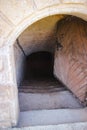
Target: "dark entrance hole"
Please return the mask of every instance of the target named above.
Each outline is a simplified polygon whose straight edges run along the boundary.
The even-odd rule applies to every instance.
[[[42,52],[37,52],[30,54],[32,55],[27,56],[26,61],[25,74],[25,78],[26,80],[33,79],[42,79],[49,78],[53,77],[53,61],[54,63],[53,54],[49,52],[40,51]]]

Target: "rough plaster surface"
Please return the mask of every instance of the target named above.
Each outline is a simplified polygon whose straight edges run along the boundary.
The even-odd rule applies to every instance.
[[[15,67],[13,45],[16,39],[28,26],[37,21],[47,16],[53,15],[56,14],[69,14],[77,16],[87,20],[87,1],[85,0],[58,0],[52,1],[54,0],[33,0],[35,1],[27,0],[18,1],[12,0],[8,0],[10,1],[4,0],[0,0],[0,99],[1,97],[0,104],[1,104],[0,111],[4,111],[0,113],[0,117],[4,117],[2,118],[4,119],[0,118],[0,127],[8,127],[12,125],[16,125],[16,124],[18,120],[18,93],[16,79],[16,74]],[[6,106],[9,107],[9,111],[8,113],[8,109],[3,108],[2,106],[5,106],[5,104],[7,104]],[[5,93],[5,96],[6,98],[3,102],[3,93]],[[9,98],[9,102],[11,103],[8,103],[8,96]],[[5,112],[6,114],[6,115],[4,114]],[[9,116],[9,121],[8,119]],[[11,88],[11,92],[10,90]]]

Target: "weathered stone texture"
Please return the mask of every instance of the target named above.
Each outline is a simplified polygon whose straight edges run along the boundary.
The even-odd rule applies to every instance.
[[[9,22],[9,21],[2,13],[1,11],[0,14],[0,47],[2,47],[4,43],[5,42],[7,37],[11,31],[13,27],[11,22]]]
[[[12,48],[13,45],[16,39],[26,28],[27,27],[41,18],[45,18],[44,17],[56,14],[69,14],[78,16],[87,20],[87,4],[86,0],[53,0],[29,0],[0,0],[0,103],[2,104],[0,108],[0,114],[1,112],[0,119],[0,127],[7,126],[5,127],[9,127],[11,125],[16,125],[16,124],[18,120],[18,111],[19,113],[18,104],[18,94],[16,80],[16,74],[15,65],[14,52]],[[43,35],[45,36],[47,36],[41,33],[41,38]],[[6,100],[6,103],[4,103],[3,99]],[[58,20],[61,18],[60,15],[59,16]],[[45,31],[46,35],[48,32]],[[9,87],[4,87],[5,86],[11,86]],[[48,22],[51,23],[52,21]],[[38,50],[38,45],[37,48]]]

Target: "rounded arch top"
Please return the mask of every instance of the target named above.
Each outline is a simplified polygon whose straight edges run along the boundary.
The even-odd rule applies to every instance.
[[[58,5],[55,5],[41,9],[36,11],[30,15],[25,19],[22,20],[20,24],[19,24],[14,28],[12,32],[7,39],[5,44],[9,45],[13,45],[15,41],[25,29],[34,23],[40,20],[41,19],[42,19],[49,16],[56,15],[71,15],[76,16],[83,19],[83,20],[87,20],[87,13],[86,9],[87,11],[87,6],[86,6],[82,4],[62,4]]]

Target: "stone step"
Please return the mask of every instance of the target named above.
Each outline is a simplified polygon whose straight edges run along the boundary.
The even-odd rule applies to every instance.
[[[60,92],[45,93],[26,93],[20,92],[19,95],[19,99],[20,111],[24,111],[35,110],[50,109],[54,109],[69,108],[82,108],[82,106],[79,102],[78,99],[77,99],[73,96],[71,92],[67,91],[58,91]]]
[[[32,111],[20,112],[19,120],[17,128],[18,127],[22,127],[35,126],[42,126],[51,125],[55,125],[69,123],[83,122],[87,122],[87,117],[86,112],[87,114],[87,108],[83,108],[85,109],[63,109],[47,110],[42,110]]]
[[[65,124],[55,125],[41,126],[34,126],[28,127],[14,128],[8,128],[5,130],[87,130],[87,122],[81,122],[77,123],[73,123]]]
[[[31,80],[27,81],[29,80],[23,81],[23,82],[19,87],[19,92],[32,93],[44,93],[57,92],[65,90],[67,90],[65,86],[59,81],[53,78],[51,79],[44,79],[40,80],[42,79],[36,80],[32,79],[34,80]]]

